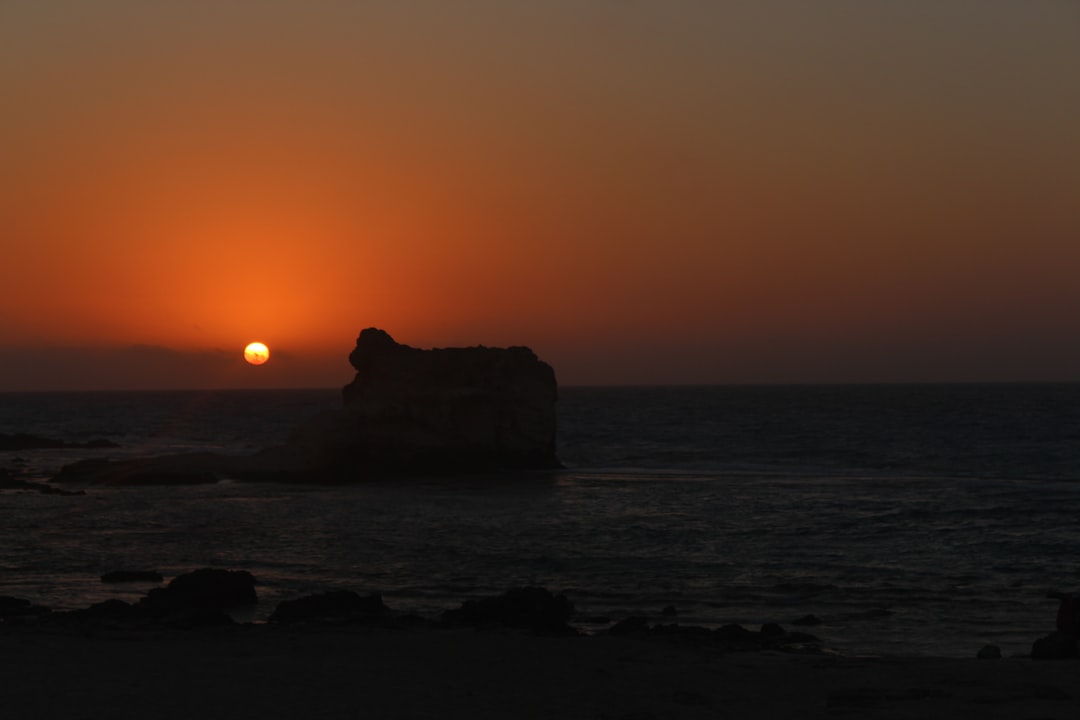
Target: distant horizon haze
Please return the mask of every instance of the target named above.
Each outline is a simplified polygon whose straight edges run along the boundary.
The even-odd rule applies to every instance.
[[[987,358],[970,357],[970,367],[958,351],[952,368],[931,357],[916,363],[906,354],[902,364],[884,359],[885,349],[859,356],[827,357],[831,348],[824,348],[817,357],[779,355],[766,361],[754,355],[754,347],[734,354],[724,367],[710,368],[699,358],[665,358],[663,348],[644,348],[638,356],[633,348],[593,349],[586,356],[571,349],[550,353],[530,345],[540,358],[553,366],[559,386],[774,385],[1076,383],[1080,378],[1067,363],[1045,363],[1042,374],[1025,376],[1018,370],[1026,365],[1022,351],[1010,356],[1003,350]],[[350,342],[338,352],[310,357],[271,345],[272,359],[262,366],[252,366],[243,359],[243,347],[232,350],[183,351],[160,346],[145,345],[107,348],[0,349],[0,392],[82,391],[340,388],[354,379],[355,371],[347,361],[353,346]],[[489,345],[494,343],[472,342],[454,346]]]

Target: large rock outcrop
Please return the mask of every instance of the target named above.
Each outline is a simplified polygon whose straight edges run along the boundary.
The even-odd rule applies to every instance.
[[[348,360],[357,371],[354,380],[343,389],[344,408],[319,416],[297,430],[287,444],[313,467],[345,470],[449,472],[504,468],[559,468],[555,450],[557,389],[554,371],[526,347],[495,348],[477,347],[422,350],[395,342],[387,332],[370,327],[362,331]]]
[[[250,456],[231,456],[203,453],[118,460],[95,458],[66,465],[53,482],[93,485],[195,484],[216,482],[224,478],[255,481],[309,482],[352,482],[379,475],[415,473],[453,473],[503,469],[544,469],[560,467],[555,453],[557,384],[553,370],[526,347],[496,348],[479,347],[421,350],[397,343],[383,330],[372,328],[362,331],[349,358],[357,372],[353,381],[343,389],[344,407],[315,417],[296,429],[284,446],[269,448]]]

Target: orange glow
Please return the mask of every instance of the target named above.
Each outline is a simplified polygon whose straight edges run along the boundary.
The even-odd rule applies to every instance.
[[[530,344],[568,383],[755,382],[934,379],[1068,379],[1080,372],[1080,212],[1080,94],[1067,92],[1080,61],[1073,5],[993,4],[973,34],[962,13],[939,10],[940,3],[874,4],[836,19],[813,4],[698,3],[677,14],[661,3],[410,3],[408,12],[393,4],[277,2],[255,12],[245,4],[208,4],[205,12],[182,12],[166,4],[58,3],[19,3],[3,11],[0,33],[0,389],[110,386],[336,386],[352,379],[347,356],[360,329],[377,325],[411,346]],[[259,337],[275,348],[274,362],[251,373],[235,352],[238,338]],[[159,375],[146,370],[145,348],[158,348]],[[235,279],[255,276],[257,290]]]
[[[268,347],[264,343],[258,342],[252,342],[247,345],[244,350],[244,358],[249,364],[256,365],[261,365],[265,363],[269,360],[270,354]]]

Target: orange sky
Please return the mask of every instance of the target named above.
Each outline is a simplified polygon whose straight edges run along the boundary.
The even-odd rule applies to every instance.
[[[334,386],[352,377],[345,358],[362,327],[379,326],[416,346],[528,344],[553,364],[563,384],[1012,380],[1080,380],[1080,6],[1070,0],[910,0],[600,2],[585,0],[352,3],[287,0],[167,3],[4,0],[0,19],[0,389]],[[265,367],[244,366],[240,350],[258,338],[275,352]]]

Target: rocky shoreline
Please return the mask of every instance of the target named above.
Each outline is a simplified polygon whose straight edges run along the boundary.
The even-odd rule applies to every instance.
[[[574,625],[576,611],[569,598],[541,587],[517,587],[496,596],[466,599],[458,608],[445,610],[435,618],[388,608],[379,592],[364,596],[349,590],[334,590],[281,601],[265,621],[265,625],[302,625],[359,626],[370,628],[447,630],[464,628],[523,631],[542,636],[563,637],[591,635],[655,637],[673,639],[724,652],[780,651],[790,653],[826,655],[838,654],[815,635],[799,630],[789,630],[774,622],[764,622],[754,631],[734,623],[714,628],[655,621],[643,616],[631,616],[614,621],[603,617],[605,628],[597,629],[597,618],[584,618],[585,625]],[[177,576],[164,586],[162,574],[151,570],[115,570],[100,577],[103,583],[134,583],[156,585],[133,604],[114,598],[80,609],[55,611],[22,598],[0,596],[0,627],[20,627],[76,631],[161,628],[186,629],[240,625],[237,619],[258,603],[257,579],[248,571],[205,568]],[[1054,593],[1061,603],[1054,632],[1033,642],[1030,658],[1038,660],[1077,659],[1078,655],[1076,601],[1071,595]],[[999,649],[988,644],[975,653],[980,660],[999,660],[1002,656]],[[669,605],[659,614],[669,620],[677,616],[677,609]],[[795,620],[793,625],[814,626],[813,615]]]
[[[734,626],[713,630],[627,619],[601,634],[583,635],[572,627],[573,607],[567,598],[540,588],[518,588],[496,597],[469,600],[433,619],[393,611],[378,596],[336,591],[281,602],[268,623],[236,623],[221,607],[251,602],[255,579],[243,571],[201,570],[178,577],[134,603],[111,601],[78,611],[52,612],[8,599],[0,601],[0,669],[4,676],[0,699],[5,718],[111,717],[116,718],[293,718],[302,716],[397,718],[580,718],[626,720],[706,718],[876,717],[889,718],[1068,718],[1080,712],[1076,681],[1080,660],[1059,661],[846,657],[824,650],[819,639],[766,624],[756,631]]]
[[[551,637],[572,637],[593,634],[571,624],[575,614],[573,603],[563,595],[538,587],[513,588],[498,596],[469,599],[433,618],[391,609],[377,593],[364,596],[349,590],[337,590],[281,601],[266,621],[266,625],[289,625],[442,630],[468,628],[499,631],[510,630]],[[55,611],[20,598],[0,596],[0,626],[78,632],[111,630],[186,629],[243,625],[235,620],[236,611],[257,604],[256,579],[246,571],[205,568],[175,577],[166,585],[152,588],[134,604],[113,598],[82,609]],[[756,631],[732,624],[713,629],[675,623],[655,623],[644,617],[632,616],[615,622],[599,634],[614,636],[653,636],[680,640],[720,651],[774,651],[827,654],[820,639],[808,633],[786,630],[777,623],[765,623]],[[164,579],[157,572],[122,570],[102,575],[102,583],[160,583]],[[673,607],[664,614],[674,615]]]

